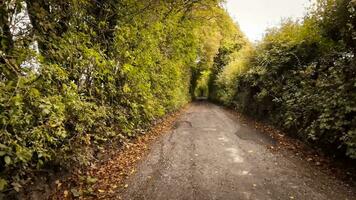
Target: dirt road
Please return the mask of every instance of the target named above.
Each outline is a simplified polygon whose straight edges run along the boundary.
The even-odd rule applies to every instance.
[[[140,164],[136,174],[128,180],[128,187],[121,192],[121,199],[146,199],[150,200],[197,199],[213,199],[230,200],[258,199],[262,200],[273,199],[304,199],[308,200],[317,199],[330,199],[335,200],[356,199],[354,191],[343,183],[321,172],[304,161],[285,154],[271,153],[267,146],[274,145],[274,141],[267,136],[241,123],[233,116],[218,106],[207,103],[194,103],[176,123],[174,130],[164,136],[152,146],[151,152]]]

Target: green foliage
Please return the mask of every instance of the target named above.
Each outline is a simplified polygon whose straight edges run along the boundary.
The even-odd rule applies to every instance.
[[[196,58],[206,58],[211,63],[222,36],[217,43],[209,41],[222,32],[216,31],[208,38],[209,32],[205,30],[211,22],[208,18],[218,24],[215,15],[227,14],[219,6],[220,1],[213,0],[185,1],[135,1],[127,0],[89,1],[67,0],[61,1],[23,0],[11,1],[7,0],[1,10],[5,15],[1,16],[0,91],[0,190],[18,189],[27,182],[32,170],[52,166],[70,167],[74,165],[85,165],[96,156],[96,152],[106,143],[120,142],[124,138],[132,138],[141,133],[155,120],[187,103],[190,99],[190,87],[192,72],[197,70]],[[9,26],[19,14],[27,14],[30,22],[18,20],[18,24],[11,24],[23,30],[18,32],[10,31]]]
[[[195,97],[207,97],[209,96],[209,92],[208,83],[210,75],[210,71],[209,70],[201,72],[201,74],[198,81],[197,80],[197,85],[195,91]]]
[[[222,57],[216,57],[216,62],[214,66],[216,71],[213,72],[216,74],[214,77],[211,77],[210,83],[212,94],[210,95],[210,99],[223,103],[225,105],[229,106],[232,100],[235,95],[236,90],[235,85],[237,77],[247,71],[249,67],[250,58],[253,51],[252,47],[248,44],[247,44],[238,50],[235,47],[234,50],[227,53],[227,51],[221,48],[221,54],[217,55]]]
[[[208,95],[212,99],[216,96],[215,92],[218,89],[212,88],[216,86],[213,84],[224,66],[227,65],[230,59],[230,54],[241,49],[243,46],[248,45],[248,42],[243,34],[240,30],[237,24],[235,24],[228,14],[222,10],[217,10],[218,18],[214,20],[209,23],[209,27],[203,27],[203,33],[205,41],[201,42],[202,46],[203,56],[199,57],[198,69],[193,75],[193,79],[196,78],[196,83],[193,83],[193,85],[198,84],[196,88],[195,95],[203,93]],[[208,32],[205,30],[209,30]]]
[[[245,70],[240,73],[229,73],[229,66],[234,65],[234,61],[228,60],[228,64],[224,63],[215,82],[217,86],[215,93],[219,94],[217,100],[258,118],[267,120],[296,136],[317,146],[322,147],[333,153],[340,152],[352,158],[356,158],[356,97],[355,28],[355,2],[348,0],[330,0],[326,1],[320,0],[302,22],[284,21],[279,28],[273,28],[269,30],[263,41],[259,43],[253,53],[247,56],[247,61],[238,57],[238,62],[243,63]],[[222,63],[218,59],[215,65]]]

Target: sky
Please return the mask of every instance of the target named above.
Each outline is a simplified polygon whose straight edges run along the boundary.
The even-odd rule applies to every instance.
[[[253,42],[257,40],[261,40],[265,32],[266,28],[278,25],[281,21],[281,19],[290,17],[293,18],[300,18],[305,15],[306,9],[310,4],[310,0],[226,0],[226,8],[235,21],[238,23],[241,29],[249,39]]]

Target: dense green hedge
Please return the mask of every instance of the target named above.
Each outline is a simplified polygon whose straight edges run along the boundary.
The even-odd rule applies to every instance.
[[[75,164],[86,164],[95,156],[95,152],[104,144],[132,137],[143,132],[152,121],[180,107],[189,101],[191,97],[190,85],[191,81],[191,71],[197,66],[196,59],[204,56],[201,45],[205,38],[200,33],[203,26],[211,26],[219,20],[214,18],[217,13],[225,13],[219,6],[220,1],[210,0],[186,1],[141,1],[123,0],[93,1],[66,0],[62,1],[52,0],[7,0],[1,6],[0,67],[0,190],[17,190],[28,183],[30,173],[46,166],[71,166]],[[9,27],[18,27],[15,31]],[[11,20],[19,19],[24,16],[24,20]]]
[[[232,53],[222,54],[228,60],[221,64],[221,56],[216,58],[215,66],[216,72],[212,79],[214,94],[211,98],[227,105],[232,106],[246,113],[261,119],[269,121],[290,133],[317,146],[323,147],[330,152],[342,152],[352,158],[356,158],[356,60],[355,56],[356,34],[356,24],[355,1],[345,0],[332,0],[328,1],[319,1],[310,11],[303,21],[295,22],[287,20],[282,23],[280,28],[271,28],[262,41],[258,44],[253,52],[245,53],[240,50],[243,61],[237,65],[232,63],[235,58]],[[222,48],[220,52],[228,52]],[[239,71],[235,68],[244,69]]]

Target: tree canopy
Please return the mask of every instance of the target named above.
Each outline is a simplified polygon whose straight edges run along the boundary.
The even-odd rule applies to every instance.
[[[223,9],[219,0],[176,0],[172,1],[152,0],[145,1],[131,0],[82,1],[78,0],[6,0],[1,2],[0,11],[0,118],[0,190],[19,191],[31,178],[31,170],[52,166],[69,167],[76,165],[85,165],[96,156],[96,152],[107,143],[118,144],[125,138],[131,138],[141,133],[155,120],[189,102],[193,94],[199,78],[202,71],[212,65],[215,54],[222,42],[233,29],[236,34],[241,34]]]
[[[262,118],[311,144],[356,159],[356,66],[355,59],[356,17],[354,0],[318,0],[301,21],[284,20],[279,27],[269,29],[263,40],[257,44],[251,44],[224,9],[220,0],[97,0],[93,1],[71,0],[3,0],[0,4],[0,190],[9,193],[20,190],[34,178],[33,171],[49,168],[67,168],[88,165],[106,145],[121,145],[125,141],[144,133],[154,121],[181,107],[197,96],[209,96],[210,100],[232,107],[258,118]]]

